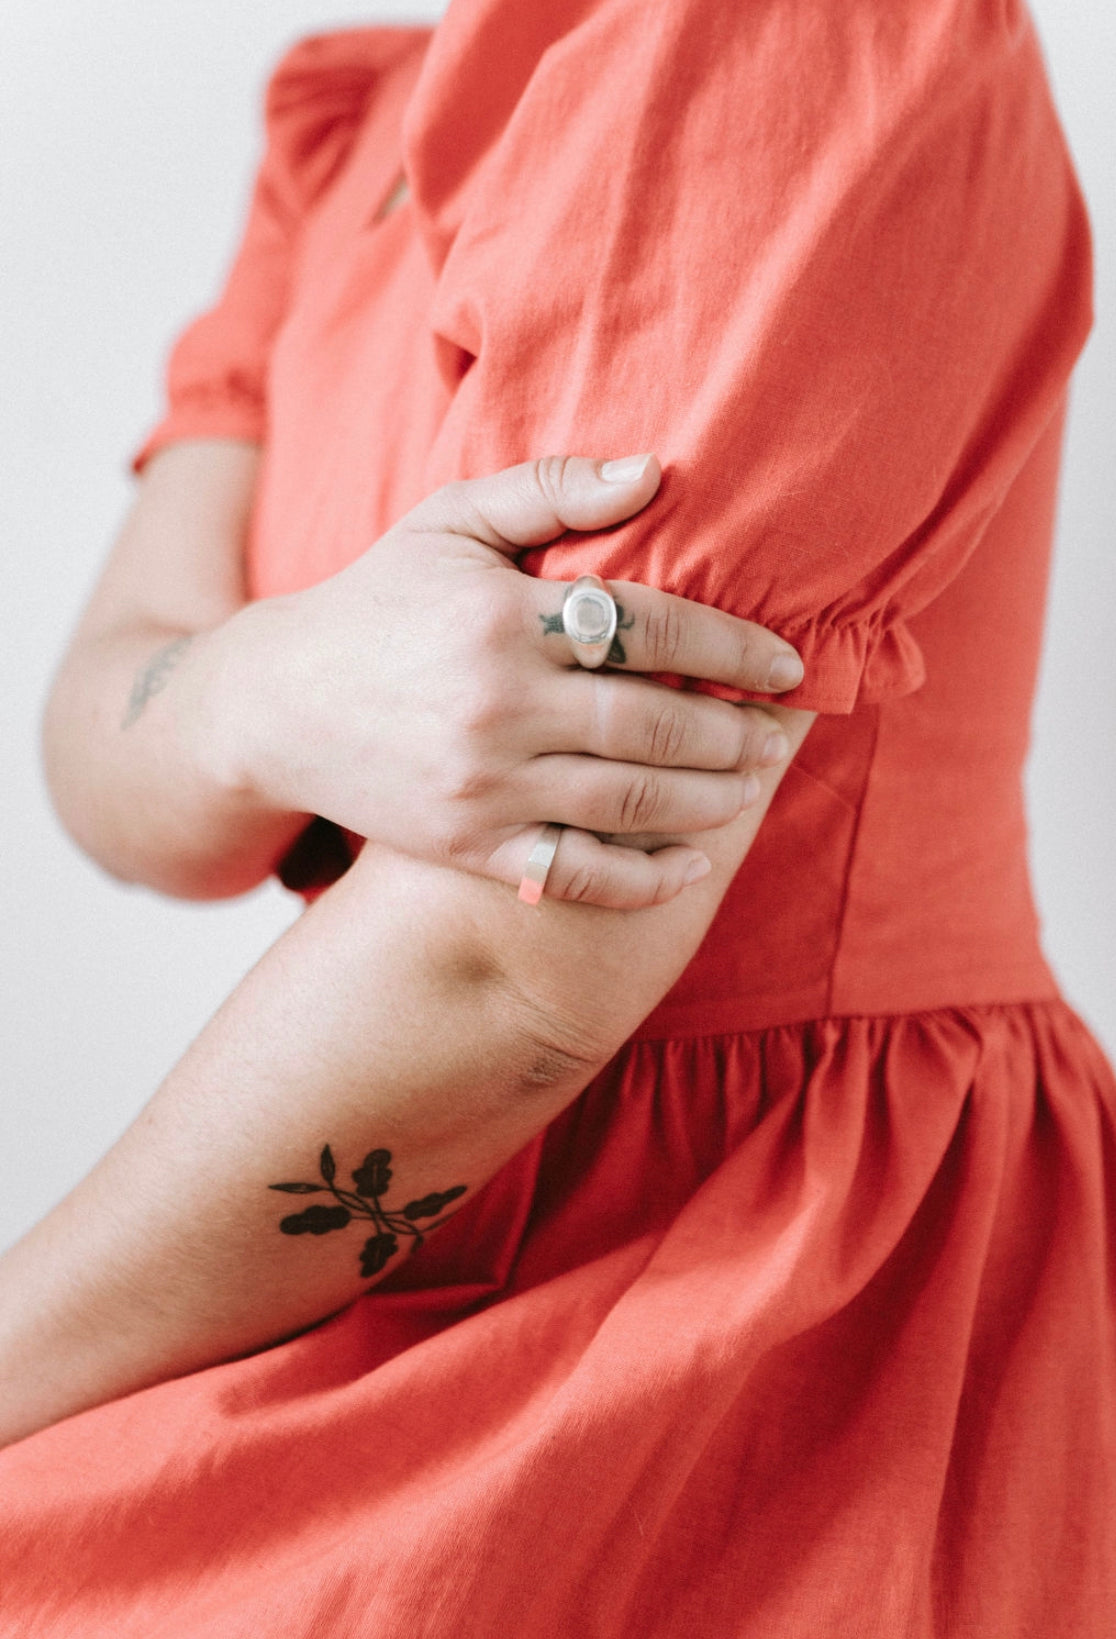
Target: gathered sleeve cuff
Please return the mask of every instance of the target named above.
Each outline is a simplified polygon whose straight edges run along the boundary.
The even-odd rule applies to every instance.
[[[428,465],[429,487],[543,455],[657,453],[665,469],[661,492],[637,518],[595,537],[569,537],[520,560],[532,573],[565,579],[582,572],[655,585],[766,625],[799,647],[807,675],[785,703],[832,713],[917,690],[925,669],[910,623],[960,572],[1058,408],[1091,320],[1091,256],[1085,212],[1050,98],[1034,31],[1021,8],[966,0],[897,8],[891,0],[850,0],[835,10],[800,0],[684,0],[648,11],[642,0],[605,0],[587,8],[551,7],[552,38],[523,65],[513,52],[493,66],[488,108],[510,110],[501,129],[488,117],[470,149],[469,107],[458,85],[453,11],[435,38],[411,121],[408,164],[438,282],[433,341],[453,399]],[[423,90],[439,99],[437,121],[420,105]]]

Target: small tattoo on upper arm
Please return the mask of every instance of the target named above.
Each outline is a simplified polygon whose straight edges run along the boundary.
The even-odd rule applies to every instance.
[[[627,613],[622,605],[617,600],[617,629],[612,641],[606,660],[606,664],[623,665],[627,664],[627,655],[619,635],[622,630],[631,630],[635,623],[634,614]],[[565,635],[561,611],[551,615],[541,614],[539,618],[545,635]]]
[[[347,1227],[351,1221],[362,1218],[371,1222],[376,1232],[365,1241],[360,1254],[361,1275],[367,1279],[379,1274],[399,1248],[399,1236],[404,1235],[421,1247],[425,1236],[445,1222],[444,1208],[467,1192],[464,1183],[414,1199],[398,1210],[386,1208],[380,1198],[387,1193],[392,1177],[390,1150],[381,1148],[370,1151],[352,1175],[356,1193],[336,1185],[336,1161],[328,1144],[322,1149],[318,1166],[323,1183],[287,1182],[268,1185],[270,1189],[290,1194],[330,1193],[336,1205],[316,1205],[283,1218],[278,1225],[281,1233],[291,1236],[308,1234],[318,1236]],[[418,1228],[419,1220],[432,1220]]]
[[[164,689],[171,673],[193,640],[192,633],[175,639],[160,649],[156,653],[136,675],[121,725],[122,729],[127,729],[138,719],[150,699]]]

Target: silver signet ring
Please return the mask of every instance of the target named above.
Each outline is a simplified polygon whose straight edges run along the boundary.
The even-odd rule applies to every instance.
[[[545,892],[546,884],[563,828],[560,824],[549,823],[544,825],[529,855],[518,889],[518,900],[533,906],[539,904]]]
[[[566,593],[562,610],[562,624],[578,664],[585,669],[598,669],[608,657],[617,628],[618,614],[617,604],[601,579],[593,575],[583,575],[570,585]]]

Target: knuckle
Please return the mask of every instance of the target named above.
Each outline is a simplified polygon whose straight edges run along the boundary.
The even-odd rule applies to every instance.
[[[593,904],[600,904],[607,891],[607,875],[600,867],[584,864],[574,868],[565,882],[561,897],[570,903]]]
[[[462,733],[453,751],[446,756],[439,771],[437,792],[455,827],[461,823],[457,812],[464,806],[473,805],[491,794],[498,777],[492,765],[479,748],[475,749],[470,745],[471,735]]]
[[[671,671],[676,669],[676,662],[682,650],[684,632],[682,615],[676,603],[667,598],[655,599],[647,615],[645,639],[648,653],[648,670]]]
[[[510,588],[503,584],[504,575],[493,574],[482,577],[481,583],[472,587],[463,597],[456,611],[457,618],[467,632],[472,653],[482,661],[486,654],[502,650],[507,644],[509,621],[516,609],[516,601]]]
[[[486,687],[481,679],[475,679],[464,688],[455,702],[452,714],[453,735],[456,753],[469,765],[475,763],[477,742],[485,742],[504,720],[506,708],[501,696],[495,689]]]
[[[449,532],[470,536],[489,546],[499,539],[498,533],[478,505],[472,484],[467,480],[453,480],[444,485],[437,493],[441,511],[446,521],[443,526]]]
[[[526,577],[508,567],[487,573],[483,579],[483,587],[479,589],[478,604],[487,611],[489,622],[495,625],[496,629],[505,635],[509,624],[521,616],[524,604]]]
[[[539,458],[534,462],[534,477],[540,492],[551,507],[558,513],[563,498],[570,458],[556,455]]]
[[[468,869],[473,859],[475,851],[475,837],[471,829],[463,821],[463,816],[455,815],[451,809],[443,818],[437,829],[436,840],[436,856],[439,862],[461,869]]]
[[[667,703],[658,710],[652,724],[649,742],[649,761],[659,765],[670,765],[680,761],[687,737],[686,724],[682,714],[672,703]]]
[[[469,498],[469,484],[467,480],[457,479],[448,481],[438,488],[434,497],[444,504],[446,508],[458,509],[463,510],[468,506],[472,504]]]
[[[619,830],[623,832],[642,832],[656,829],[655,823],[662,809],[663,791],[661,784],[652,774],[639,773],[630,780],[625,790],[621,801]]]
[[[441,795],[451,814],[480,805],[491,798],[496,782],[496,777],[490,770],[475,764],[464,763],[447,778],[442,787]],[[458,827],[463,821],[455,817],[450,823]]]

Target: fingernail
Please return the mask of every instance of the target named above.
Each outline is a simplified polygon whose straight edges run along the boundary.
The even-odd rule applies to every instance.
[[[685,886],[691,885],[705,878],[711,871],[711,862],[705,855],[697,855],[692,859],[685,872],[683,880]]]
[[[602,463],[599,470],[601,478],[609,482],[631,482],[642,476],[651,458],[650,453],[609,460]]]
[[[804,670],[801,659],[791,651],[782,651],[773,658],[769,667],[768,684],[772,690],[781,692],[795,687],[802,681]]]
[[[785,759],[789,752],[789,742],[785,734],[779,730],[768,735],[763,747],[761,758],[761,763],[765,766],[771,766],[777,764]]]
[[[761,793],[761,783],[755,775],[749,774],[745,779],[742,796],[742,807],[749,807],[757,801]]]

